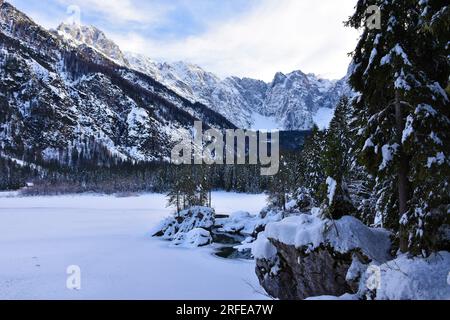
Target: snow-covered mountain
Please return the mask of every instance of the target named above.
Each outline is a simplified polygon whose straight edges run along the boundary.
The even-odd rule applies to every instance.
[[[265,97],[266,85],[264,82],[250,79],[229,78],[222,80],[214,74],[206,71],[198,66],[184,62],[166,63],[158,63],[145,56],[131,53],[126,53],[126,57],[129,62],[131,67],[139,71],[151,75],[171,89],[192,102],[198,102],[203,103],[224,116],[237,126],[241,128],[248,128],[252,127],[254,118],[255,106],[260,106]]]
[[[92,26],[80,26],[76,24],[61,24],[57,29],[57,33],[76,45],[84,44],[90,46],[119,63],[148,75],[152,77],[183,97],[194,103],[199,102],[209,107],[225,117],[237,126],[243,128],[264,129],[309,130],[315,123],[322,127],[326,126],[330,120],[338,100],[341,95],[349,91],[345,80],[333,81],[319,78],[313,74],[305,74],[299,70],[288,74],[277,73],[272,82],[268,83],[258,80],[247,78],[230,77],[222,79],[196,65],[180,61],[175,63],[157,62],[148,57],[130,52],[122,53],[117,45],[106,37],[103,32]]]
[[[201,120],[206,126],[220,128],[236,128],[230,121],[201,103],[193,103],[174,92],[150,76],[126,67],[120,50],[93,27],[85,28],[77,26],[61,27],[64,31],[51,32],[39,26],[9,3],[0,1],[0,152],[31,162],[48,161],[71,164],[87,159],[96,164],[111,164],[111,159],[148,161],[168,158],[172,146],[179,138],[183,128],[190,129],[195,120]]]
[[[68,23],[62,23],[57,27],[56,33],[61,36],[77,45],[85,44],[90,46],[94,48],[108,57],[112,59],[119,64],[127,66],[128,64],[123,54],[118,45],[106,37],[104,33],[100,30],[93,26],[84,26],[74,23],[66,24]]]
[[[195,65],[183,62],[169,63],[159,63],[147,57],[131,53],[124,54],[131,67],[154,77],[176,92],[193,102],[197,101],[203,103],[224,116],[239,127],[245,128],[262,129],[309,130],[315,123],[321,127],[326,126],[331,119],[332,114],[340,96],[349,93],[349,88],[345,80],[333,81],[319,78],[312,74],[305,74],[300,71],[295,71],[286,75],[277,72],[272,82],[268,83],[258,80],[247,78],[229,77],[222,80],[217,76]]]
[[[62,24],[55,30],[45,30],[9,3],[0,0],[0,146],[3,153],[28,161],[53,160],[65,163],[72,163],[82,158],[95,159],[100,163],[108,158],[147,161],[168,158],[172,144],[179,140],[182,128],[191,128],[194,120],[201,120],[207,127],[300,130],[310,129],[315,120],[322,120],[317,115],[330,115],[340,94],[348,90],[345,81],[328,81],[297,71],[285,75],[278,72],[271,83],[247,78],[230,77],[223,79],[195,65],[182,62],[170,63],[160,63],[139,55],[122,52],[118,46],[95,27],[72,24]]]

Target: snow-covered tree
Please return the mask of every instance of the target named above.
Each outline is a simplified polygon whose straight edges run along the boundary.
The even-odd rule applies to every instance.
[[[275,207],[285,210],[288,209],[286,205],[296,190],[299,169],[298,152],[285,152],[280,155],[280,164],[278,173],[271,178],[267,189],[268,198],[268,202]]]
[[[369,5],[377,5],[381,12],[381,29],[365,28],[354,52],[350,78],[350,83],[358,95],[353,104],[358,122],[359,133],[365,140],[361,150],[364,166],[376,178],[377,207],[385,226],[399,231],[398,235],[400,251],[426,254],[439,248],[441,238],[439,231],[449,219],[449,172],[450,116],[449,99],[445,89],[449,81],[448,38],[448,1],[432,0],[413,1],[407,0],[359,0],[354,14],[347,24],[358,29],[364,26]]]
[[[184,165],[180,166],[173,167],[173,181],[169,187],[169,191],[167,194],[168,205],[176,208],[178,213],[193,206],[211,206],[211,195],[212,183],[210,177],[211,170],[207,166],[201,165]]]
[[[309,194],[316,203],[314,204],[318,205],[322,202],[321,193],[321,187],[326,179],[323,158],[325,147],[325,132],[319,130],[317,126],[314,126],[310,135],[305,142],[304,148],[301,155],[300,170],[300,185],[306,189],[309,193]]]
[[[350,215],[354,213],[354,208],[348,190],[348,183],[351,161],[351,146],[352,144],[349,127],[350,117],[348,97],[343,96],[337,106],[334,116],[330,124],[329,130],[326,132],[324,152],[323,151],[322,160],[324,168],[324,173],[327,178],[322,184],[322,192],[325,209],[325,215],[330,218],[337,219],[345,215]]]

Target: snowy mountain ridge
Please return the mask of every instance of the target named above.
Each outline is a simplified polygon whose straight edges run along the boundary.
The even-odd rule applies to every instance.
[[[51,32],[43,28],[7,2],[0,2],[0,146],[3,153],[31,163],[55,161],[61,164],[75,165],[88,161],[95,165],[107,165],[121,161],[146,161],[167,160],[170,155],[171,145],[177,142],[184,129],[189,129],[197,119],[209,127],[222,128],[236,128],[225,118],[199,102],[194,104],[172,91],[152,77],[129,68],[116,60],[125,62],[118,47],[104,37],[103,33],[91,27],[85,28],[75,25],[71,25],[78,40],[68,39],[67,33]],[[81,40],[92,43],[86,46]]]
[[[345,80],[331,80],[321,79],[313,74],[305,74],[299,70],[287,74],[277,73],[271,83],[265,83],[264,81],[248,78],[229,77],[222,79],[210,72],[205,71],[199,66],[183,62],[167,63],[160,63],[144,56],[126,52],[125,56],[131,67],[137,70],[151,75],[174,91],[193,102],[201,102],[224,116],[239,127],[257,129],[308,130],[315,124],[322,128],[327,126],[340,96],[348,94],[350,90]],[[325,109],[327,117],[320,117]],[[265,118],[263,122],[258,120]]]
[[[106,56],[112,59],[113,61],[125,66],[129,65],[119,47],[114,42],[107,38],[105,34],[94,26],[86,26],[73,23],[61,23],[56,30],[51,30],[68,41],[73,43],[76,47],[83,44],[90,46]]]
[[[182,62],[172,63],[159,63],[142,56],[122,53],[119,47],[106,37],[103,32],[92,26],[82,26],[75,24],[61,24],[57,30],[46,30],[6,1],[0,5],[0,105],[0,145],[5,154],[36,164],[48,161],[74,165],[84,161],[93,161],[97,164],[107,164],[111,161],[146,161],[167,160],[172,145],[181,138],[181,129],[190,128],[195,120],[200,120],[208,127],[227,129],[238,128],[299,130],[310,129],[314,122],[314,116],[321,110],[332,111],[341,92],[345,91],[345,81],[327,81],[298,71],[285,75],[278,72],[271,83],[247,78],[230,77],[223,80],[195,65]]]
[[[181,61],[172,63],[164,62],[157,62],[146,56],[130,52],[122,53],[117,45],[106,37],[103,32],[92,26],[81,26],[74,24],[61,24],[56,31],[76,44],[85,44],[94,48],[115,61],[123,65],[149,75],[192,103],[199,102],[224,116],[238,127],[249,129],[309,130],[315,123],[321,127],[327,126],[339,97],[349,92],[345,79],[336,81],[322,79],[313,74],[305,74],[300,71],[294,71],[285,75],[280,72],[275,75],[273,81],[269,83],[259,80],[248,78],[229,77],[222,79],[216,75],[203,69],[197,65]]]

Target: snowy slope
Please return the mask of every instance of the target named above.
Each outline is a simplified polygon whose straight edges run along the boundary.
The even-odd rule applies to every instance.
[[[262,106],[262,113],[267,116],[272,116],[282,125],[284,130],[306,130],[311,129],[315,122],[314,120],[322,120],[317,117],[318,111],[325,109],[332,111],[335,107],[340,97],[349,91],[347,86],[345,80],[336,81],[332,81],[321,79],[312,74],[305,74],[300,71],[295,71],[286,75],[279,73],[276,74],[266,94],[266,98]],[[318,125],[324,125],[323,121],[319,121]]]
[[[272,82],[268,83],[258,80],[247,78],[230,77],[222,79],[196,65],[180,61],[172,63],[162,62],[157,62],[148,57],[130,52],[122,53],[117,45],[106,37],[103,32],[92,26],[82,26],[75,24],[61,24],[56,32],[74,45],[86,45],[91,47],[120,64],[134,69],[152,77],[192,103],[199,102],[209,107],[222,115],[240,128],[296,130],[309,130],[315,123],[321,127],[327,126],[339,97],[343,94],[348,93],[349,89],[344,80],[336,81],[321,79],[312,74],[305,74],[300,71],[295,71],[286,75],[277,72]]]
[[[41,161],[55,160],[64,164],[73,163],[81,158],[94,161],[98,164],[111,164],[118,160],[149,161],[169,158],[171,146],[180,136],[180,129],[192,127],[195,120],[200,120],[209,126],[219,128],[235,128],[232,123],[206,106],[198,103],[194,104],[172,91],[152,77],[126,67],[126,62],[117,46],[106,38],[102,32],[92,27],[83,27],[76,25],[62,25],[58,32],[49,32],[35,23],[24,14],[8,3],[1,3],[0,8],[0,123],[0,145],[4,153],[20,159],[25,158]]]
[[[380,300],[450,300],[450,275],[449,271],[450,261],[450,253],[445,251],[432,254],[429,258],[416,257],[414,258],[409,258],[405,255],[400,256],[393,261],[389,261],[379,266],[380,274],[379,287],[375,290],[376,294],[375,299]],[[366,272],[367,277],[371,276],[370,272]]]

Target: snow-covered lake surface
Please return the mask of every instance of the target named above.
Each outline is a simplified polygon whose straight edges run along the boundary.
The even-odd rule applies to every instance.
[[[165,195],[151,194],[125,198],[110,196],[86,195],[47,197],[11,197],[11,193],[0,193],[0,299],[264,299],[254,269],[254,261],[229,260],[215,257],[211,248],[191,249],[171,248],[168,243],[151,237],[150,230],[172,211],[166,207]],[[213,196],[213,205],[218,213],[230,213],[241,209],[257,214],[265,203],[265,195],[250,195],[216,192]],[[77,291],[66,289],[67,267],[75,264],[81,268],[81,289]]]

